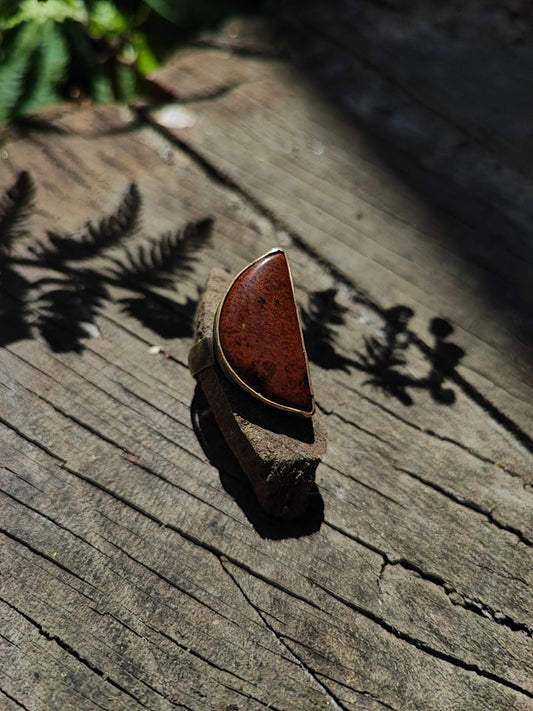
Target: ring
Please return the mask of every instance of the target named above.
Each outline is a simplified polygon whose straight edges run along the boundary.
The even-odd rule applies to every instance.
[[[195,378],[202,370],[217,364],[229,380],[268,406],[303,417],[312,417],[315,407],[303,334],[295,298],[293,281],[285,251],[275,248],[248,265],[234,278],[218,306],[213,325],[213,335],[201,338],[192,347],[189,354],[189,370]]]

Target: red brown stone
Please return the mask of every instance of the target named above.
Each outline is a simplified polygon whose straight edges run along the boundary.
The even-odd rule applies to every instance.
[[[215,328],[218,359],[228,374],[256,396],[273,406],[305,416],[313,415],[314,403],[310,383],[308,365],[300,322],[295,301],[292,280],[286,255],[282,250],[276,250],[258,259],[241,272],[233,282],[220,307]]]

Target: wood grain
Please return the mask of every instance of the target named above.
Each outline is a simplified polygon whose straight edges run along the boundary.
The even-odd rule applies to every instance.
[[[18,239],[3,267],[0,318],[5,319],[0,334],[0,574],[0,705],[8,709],[287,709],[533,710],[533,633],[532,588],[533,496],[530,362],[498,303],[489,301],[479,276],[486,268],[448,240],[451,227],[460,237],[473,234],[461,211],[475,203],[468,190],[456,211],[428,205],[369,142],[364,128],[344,119],[288,62],[264,48],[252,57],[252,39],[233,53],[225,32],[177,55],[156,80],[176,99],[158,110],[107,106],[59,110],[21,134],[13,128],[3,136],[0,191],[6,191],[23,169],[30,171],[36,190],[25,237]],[[270,520],[258,507],[230,452],[212,435],[215,449],[206,452],[195,433],[190,413],[196,386],[187,369],[194,308],[211,269],[218,266],[233,273],[277,244],[287,250],[304,321],[316,400],[329,430],[328,450],[315,475],[324,510],[307,526]],[[83,261],[65,261],[61,277],[71,290],[84,274],[90,288],[71,292],[90,300],[95,285],[104,290],[93,311],[61,321],[63,349],[55,349],[40,325],[59,271],[39,257],[49,231],[76,236],[115,212],[133,181],[142,200],[141,225],[133,235]],[[118,266],[154,257],[167,232],[181,245],[180,259],[135,281],[119,281]],[[212,217],[212,235],[198,244],[186,224]],[[507,266],[526,272],[520,251],[503,257],[497,278],[505,283]],[[445,188],[447,176],[428,168],[428,180]],[[496,248],[495,266],[509,243]]]

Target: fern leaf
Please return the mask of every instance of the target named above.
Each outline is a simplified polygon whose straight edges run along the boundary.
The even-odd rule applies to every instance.
[[[42,27],[42,39],[40,45],[33,54],[25,77],[24,90],[17,104],[17,114],[26,114],[48,104],[58,101],[60,97],[57,89],[61,83],[66,72],[69,59],[69,55],[66,43],[56,25],[52,23],[48,23]]]
[[[45,262],[50,263],[88,259],[97,255],[104,250],[116,245],[136,231],[140,214],[141,202],[141,197],[137,186],[132,182],[116,213],[104,219],[96,226],[88,222],[80,238],[76,238],[52,232],[46,233],[53,248],[43,248],[42,257]]]
[[[24,223],[30,212],[33,205],[33,200],[35,193],[35,188],[30,175],[27,171],[23,171],[19,175],[14,184],[8,189],[0,200],[0,250],[4,252],[9,253],[15,240],[26,234]]]
[[[27,95],[28,91],[26,79],[34,60],[34,55],[42,39],[41,26],[37,23],[30,22],[7,32],[2,38],[2,54],[6,59],[0,63],[0,123],[4,122],[19,113],[19,105]]]
[[[0,67],[0,124],[7,122],[13,114],[23,89],[24,81],[24,77],[30,62],[29,57],[19,56]]]
[[[115,260],[116,269],[111,270],[116,279],[119,286],[130,288],[145,288],[149,286],[167,287],[172,284],[177,272],[184,273],[191,270],[197,252],[210,237],[213,222],[211,218],[189,223],[184,229],[175,233],[165,233],[148,248],[142,244],[135,253],[127,252],[127,263]]]

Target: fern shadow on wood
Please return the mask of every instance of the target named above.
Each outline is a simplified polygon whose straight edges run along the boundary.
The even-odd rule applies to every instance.
[[[15,242],[28,234],[25,223],[32,210],[35,191],[30,175],[24,171],[0,201],[0,345],[6,345],[39,332],[55,352],[82,351],[85,339],[98,334],[96,317],[107,301],[116,298],[124,312],[164,338],[190,337],[196,301],[190,297],[180,304],[161,293],[161,289],[173,289],[178,278],[193,270],[197,252],[210,238],[212,227],[211,218],[189,223],[182,229],[153,238],[149,243],[127,249],[124,243],[138,232],[141,207],[141,196],[135,183],[130,185],[115,212],[96,223],[88,222],[73,235],[48,231],[45,238],[30,248],[31,258],[16,256],[13,251]],[[129,292],[128,296],[118,298],[114,296],[117,290]],[[33,269],[38,278],[29,279]],[[117,248],[122,249],[122,256],[116,256]]]
[[[415,376],[409,372],[408,352],[413,343],[413,335],[408,329],[408,324],[414,313],[408,306],[398,305],[383,312],[384,326],[382,338],[371,337],[365,338],[365,350],[358,353],[355,367],[371,376],[365,383],[380,389],[387,395],[394,397],[403,404],[409,406],[414,402],[409,390],[416,389],[427,390],[435,402],[442,405],[451,405],[456,401],[456,395],[454,389],[443,386],[446,380],[452,378],[456,367],[466,353],[462,348],[447,340],[453,332],[452,324],[441,318],[433,318],[429,324],[429,330],[433,338],[433,345],[423,349],[429,362],[429,370],[424,376]]]
[[[337,303],[337,289],[332,288],[315,292],[310,295],[308,309],[302,309],[302,318],[305,341],[310,361],[327,370],[340,370],[346,373],[357,370],[371,376],[362,384],[373,386],[407,406],[414,403],[410,390],[427,390],[437,404],[450,405],[456,400],[455,390],[444,385],[446,381],[453,378],[455,369],[465,354],[463,349],[448,340],[454,329],[444,318],[433,318],[429,324],[429,331],[433,339],[433,345],[421,348],[429,363],[429,370],[424,376],[415,376],[410,372],[409,363],[410,348],[421,345],[409,330],[409,322],[415,313],[409,306],[398,305],[386,310],[376,310],[384,323],[379,335],[370,335],[363,338],[364,347],[355,350],[355,357],[347,357],[336,344],[337,334],[336,329],[345,326],[345,315],[347,308]]]

